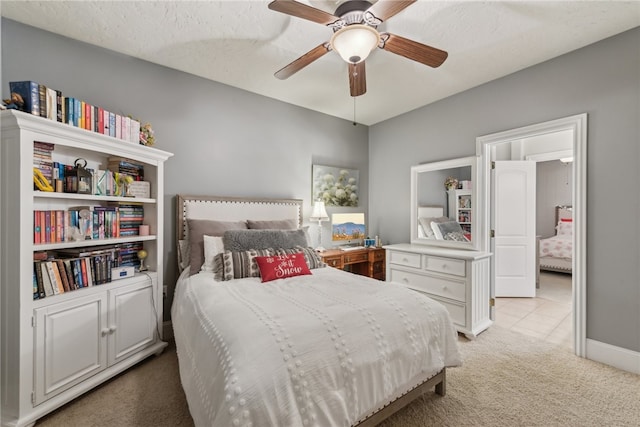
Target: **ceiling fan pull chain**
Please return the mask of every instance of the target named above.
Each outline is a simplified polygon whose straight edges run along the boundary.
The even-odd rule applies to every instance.
[[[353,125],[355,126],[357,125],[356,120],[356,97],[353,97]]]

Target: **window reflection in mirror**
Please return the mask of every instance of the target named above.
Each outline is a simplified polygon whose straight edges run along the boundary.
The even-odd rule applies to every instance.
[[[476,157],[462,158],[423,164],[412,167],[411,172],[412,196],[411,211],[411,242],[414,243],[464,249],[474,249],[476,241],[473,234],[477,221],[475,197],[473,186],[476,174]]]

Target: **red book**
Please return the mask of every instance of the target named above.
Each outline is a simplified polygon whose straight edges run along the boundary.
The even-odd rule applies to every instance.
[[[40,236],[41,238],[41,232],[40,227],[41,229],[40,218],[40,211],[36,210],[34,212],[34,243],[37,244],[41,243]]]
[[[46,226],[45,222],[46,212],[44,211],[39,211],[40,215],[40,243],[45,243],[46,241]]]
[[[104,110],[102,107],[98,107],[98,127],[95,131],[102,134],[104,134]]]
[[[54,213],[56,213],[56,242],[63,242],[64,240],[64,211],[60,210],[58,210]]]
[[[46,243],[50,243],[51,241],[50,239],[51,235],[51,213],[49,210],[45,210],[47,211],[44,211],[45,217],[45,223],[44,221],[45,227],[45,237],[44,242]]]
[[[84,128],[88,130],[91,130],[91,112],[92,108],[91,104],[87,103],[84,103]]]
[[[87,275],[86,262],[84,258],[80,258],[80,263],[82,278],[82,282],[84,287],[88,286],[88,279]]]

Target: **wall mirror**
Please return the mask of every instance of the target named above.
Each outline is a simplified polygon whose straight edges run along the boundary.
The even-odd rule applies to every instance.
[[[472,156],[468,157],[416,165],[411,168],[411,243],[462,249],[477,249],[479,240],[477,234],[478,214],[475,188],[478,157]]]

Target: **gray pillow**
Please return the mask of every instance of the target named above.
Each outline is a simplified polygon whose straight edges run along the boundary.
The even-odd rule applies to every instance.
[[[298,246],[307,246],[307,239],[303,229],[287,230],[254,230],[249,229],[245,230],[236,230],[226,231],[223,236],[223,244],[226,251],[240,252],[252,249],[281,248],[292,248]]]
[[[247,220],[247,224],[249,229],[276,229],[280,230],[289,229],[297,229],[298,227],[297,221],[293,219],[289,219],[285,220],[262,220],[258,221],[252,220]]]
[[[441,223],[450,221],[450,218],[442,216],[443,217],[419,217],[418,219],[420,228],[421,227],[426,238],[431,239],[435,239],[436,237],[431,226],[431,222]]]
[[[463,232],[459,223],[454,221],[447,221],[449,222],[435,223],[431,223],[438,227],[439,233],[434,229],[434,232],[439,240],[453,240],[453,235],[446,238],[444,238],[452,233],[457,236],[456,232],[462,234]]]
[[[198,273],[201,269],[204,262],[204,235],[215,236],[222,237],[226,230],[232,230],[247,229],[247,225],[245,221],[219,221],[200,219],[187,219],[189,234],[190,275]]]

